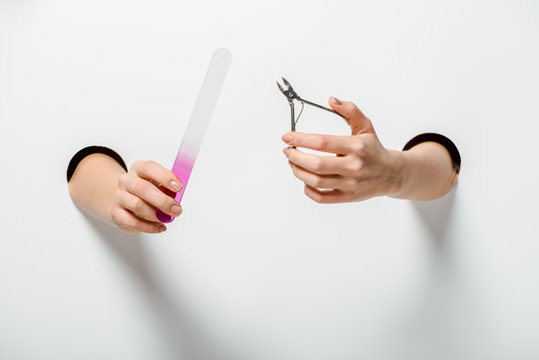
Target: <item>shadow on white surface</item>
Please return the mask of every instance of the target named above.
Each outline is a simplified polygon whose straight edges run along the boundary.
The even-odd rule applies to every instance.
[[[438,358],[445,359],[461,358],[470,351],[465,341],[457,340],[451,334],[467,334],[467,330],[462,319],[462,315],[470,305],[469,300],[469,295],[466,289],[466,280],[460,277],[459,264],[452,232],[454,225],[453,219],[455,208],[457,185],[450,192],[443,197],[435,200],[423,202],[413,202],[413,207],[427,234],[425,247],[426,251],[426,274],[423,292],[419,297],[415,310],[410,313],[410,317],[404,326],[404,348],[416,358],[430,358],[439,353],[439,349],[447,349],[446,353]]]
[[[459,183],[447,194],[441,198],[434,200],[422,202],[414,202],[412,203],[416,213],[417,213],[431,236],[433,243],[432,245],[437,249],[437,252],[444,252],[444,250],[447,246],[447,234],[454,207],[455,199],[455,194]]]
[[[171,294],[161,281],[155,276],[154,271],[156,264],[151,262],[145,243],[145,237],[141,234],[128,234],[84,213],[85,217],[94,229],[102,241],[107,245],[111,252],[128,271],[141,288],[156,316],[164,341],[170,346],[169,355],[171,359],[229,359],[216,356],[206,337],[192,319],[187,315],[187,311],[182,307],[181,300]]]

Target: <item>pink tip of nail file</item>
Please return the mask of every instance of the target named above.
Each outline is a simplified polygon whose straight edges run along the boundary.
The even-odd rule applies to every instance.
[[[183,185],[180,191],[175,194],[175,200],[180,203],[184,193],[198,153],[211,118],[215,108],[228,71],[233,57],[228,49],[218,49],[214,53],[209,66],[202,86],[189,121],[181,144],[173,165],[172,170],[178,177],[181,181]],[[158,209],[157,214],[158,220],[164,223],[168,223],[172,221],[174,217],[164,213]]]

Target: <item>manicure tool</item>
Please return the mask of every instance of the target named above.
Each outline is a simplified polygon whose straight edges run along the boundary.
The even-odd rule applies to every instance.
[[[317,104],[306,100],[301,98],[293,89],[290,83],[283,77],[282,78],[283,82],[286,87],[286,90],[277,80],[277,85],[280,91],[284,94],[287,99],[290,106],[291,112],[291,131],[296,131],[296,125],[302,113],[304,108],[304,104],[307,104],[330,112],[340,116],[348,125],[350,125],[348,120],[342,115],[330,108],[323,106]],[[302,105],[300,112],[297,118],[295,116],[295,109],[294,100],[299,101]]]
[[[215,108],[233,57],[228,49],[217,49],[213,55],[202,86],[186,130],[184,134],[182,142],[173,165],[172,170],[178,177],[181,181],[183,186],[180,191],[172,195],[179,204],[181,201],[199,150],[212,115]],[[175,217],[166,214],[157,208],[157,216],[158,220],[164,223],[170,223]]]

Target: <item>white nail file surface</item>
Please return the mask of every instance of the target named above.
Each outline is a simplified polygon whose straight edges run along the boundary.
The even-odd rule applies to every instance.
[[[178,177],[181,181],[183,185],[182,189],[175,194],[175,200],[180,203],[187,185],[193,167],[209,123],[217,103],[229,69],[232,61],[232,55],[230,51],[226,49],[217,49],[213,55],[197,100],[189,121],[173,166],[172,170]],[[158,210],[156,215],[161,222],[170,222],[175,218]]]

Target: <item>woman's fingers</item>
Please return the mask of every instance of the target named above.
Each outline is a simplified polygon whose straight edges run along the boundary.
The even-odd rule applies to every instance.
[[[145,232],[146,233],[159,233],[166,230],[166,226],[158,222],[152,222],[138,217],[126,209],[120,206],[115,206],[111,213],[113,221],[119,228],[126,232],[131,233]]]
[[[282,135],[282,140],[290,146],[307,148],[320,151],[337,154],[347,154],[354,151],[356,146],[353,136],[347,136],[326,135],[318,134],[309,134],[298,132],[290,132]]]
[[[122,230],[129,233],[157,233],[166,231],[166,226],[158,221],[156,214],[157,208],[169,215],[177,217],[183,212],[180,204],[174,200],[174,196],[182,187],[180,180],[171,171],[152,161],[137,161],[132,166],[129,172],[120,176],[118,186],[111,211],[112,221]]]
[[[312,187],[322,189],[339,189],[343,190],[347,188],[345,180],[342,176],[338,175],[321,175],[313,173],[303,168],[293,164],[294,163],[289,162],[289,166],[290,165],[295,176],[306,184]]]
[[[152,206],[141,198],[134,195],[128,191],[122,190],[117,196],[117,203],[124,208],[130,211],[137,216],[143,219],[154,222],[159,222],[156,215],[156,208]]]
[[[307,196],[316,202],[321,204],[338,203],[349,202],[353,200],[353,196],[349,193],[345,193],[341,191],[337,190],[320,190],[312,187],[306,184],[304,191]]]
[[[133,176],[124,176],[120,178],[121,187],[124,188],[132,194],[140,198],[156,208],[158,208],[165,213],[176,217],[180,215],[182,211],[180,204],[176,202],[173,198],[160,191],[155,185],[146,180]]]
[[[390,152],[384,148],[377,137],[371,121],[352,102],[343,102],[333,97],[329,101],[331,107],[337,112],[349,120],[352,132],[350,136],[339,136],[319,134],[309,134],[298,132],[290,132],[283,135],[281,139],[291,147],[283,150],[291,164],[294,175],[305,183],[305,194],[312,199],[320,203],[330,203],[360,201],[371,197],[384,195],[389,193],[390,188],[398,186],[400,164]],[[323,156],[306,153],[295,148],[306,148],[338,155],[336,156]]]
[[[158,184],[163,186],[174,192],[177,192],[181,190],[182,186],[181,182],[175,174],[171,171],[165,168],[159,164],[153,161],[136,161],[133,165],[131,169],[136,175],[142,178],[153,182],[157,182]]]
[[[282,151],[292,163],[314,173],[325,175],[336,174],[344,174],[347,172],[346,159],[345,157],[329,156],[322,156],[305,153],[299,150],[291,148],[286,148]]]

